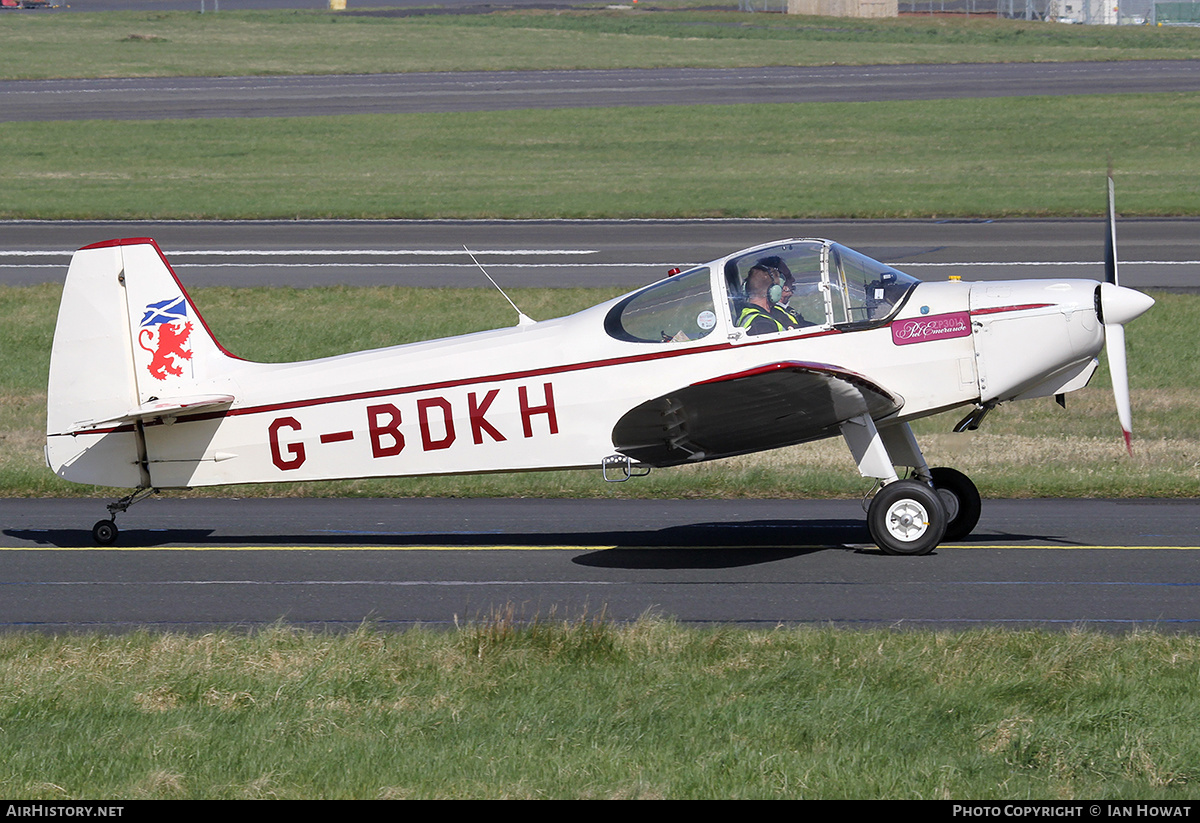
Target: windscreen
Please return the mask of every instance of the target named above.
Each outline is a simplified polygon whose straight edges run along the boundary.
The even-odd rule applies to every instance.
[[[833,296],[833,323],[873,323],[885,320],[893,314],[913,287],[919,283],[917,279],[900,271],[834,242],[830,247],[830,283]]]

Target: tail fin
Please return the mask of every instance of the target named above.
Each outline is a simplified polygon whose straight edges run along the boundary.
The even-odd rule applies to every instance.
[[[59,475],[77,481],[122,486],[146,485],[144,446],[136,425],[114,425],[102,430],[101,425],[128,423],[185,409],[194,411],[234,400],[229,396],[203,394],[206,382],[220,374],[232,357],[218,345],[153,239],[137,238],[114,240],[87,246],[75,253],[65,283],[52,349],[47,401],[47,462]]]

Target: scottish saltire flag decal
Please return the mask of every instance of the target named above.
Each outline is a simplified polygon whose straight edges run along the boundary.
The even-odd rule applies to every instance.
[[[168,322],[172,322],[176,320],[186,320],[187,314],[187,304],[185,299],[181,296],[146,305],[145,312],[140,324],[141,328],[146,328]]]
[[[164,381],[170,376],[183,376],[183,362],[192,360],[192,351],[188,343],[193,326],[187,319],[187,301],[181,296],[149,304],[145,308],[138,335],[138,346],[152,356],[146,368],[155,379]]]

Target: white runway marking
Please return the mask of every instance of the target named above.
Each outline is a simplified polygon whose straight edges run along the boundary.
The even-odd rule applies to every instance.
[[[430,258],[467,257],[460,248],[284,248],[269,250],[247,248],[226,248],[226,250],[162,250],[174,264],[187,269],[242,269],[248,264],[221,262],[221,258],[240,257],[265,259],[273,269],[318,269],[331,268],[354,269],[475,269],[475,264],[465,259],[460,262],[435,262]],[[958,269],[1019,268],[1046,269],[1067,266],[1103,266],[1102,260],[1012,260],[1005,262],[988,262],[915,262],[893,263],[898,269]],[[472,252],[481,257],[581,258],[601,253],[593,248],[483,248]],[[74,252],[57,250],[0,250],[0,262],[12,269],[59,269],[62,263],[26,263],[25,260],[43,259],[69,261]],[[585,269],[691,268],[696,263],[665,262],[615,263],[572,261],[568,265]],[[1121,266],[1200,266],[1200,260],[1121,260]],[[493,260],[492,265],[507,269],[550,269],[567,264],[560,262],[537,263]],[[353,262],[350,258],[376,258],[371,262]],[[402,258],[423,258],[417,262],[408,262]],[[301,258],[301,262],[287,262],[286,258]],[[315,260],[311,258],[337,258],[330,260]]]
[[[994,261],[987,262],[895,262],[888,264],[901,268],[940,267],[959,267],[963,266],[978,267],[1052,267],[1075,266],[1098,266],[1103,265],[1103,261],[1012,261],[1008,262]],[[1121,260],[1118,265],[1133,266],[1153,266],[1158,265],[1169,266],[1200,265],[1200,260],[1165,261]]]
[[[460,249],[280,249],[274,250],[252,249],[200,250],[179,250],[163,249],[167,257],[187,256],[210,256],[214,257],[231,256],[265,257],[392,256],[466,256],[466,251]],[[477,255],[508,256],[574,256],[598,254],[598,249],[471,249]],[[0,250],[0,257],[71,257],[75,250]]]

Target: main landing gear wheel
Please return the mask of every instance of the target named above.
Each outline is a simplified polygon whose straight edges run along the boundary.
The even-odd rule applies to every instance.
[[[941,499],[947,515],[947,525],[943,541],[961,541],[970,534],[977,524],[981,513],[981,497],[975,485],[968,476],[952,468],[939,467],[931,469],[932,481],[934,488]]]
[[[979,521],[979,513],[983,508],[983,502],[979,497],[979,490],[970,478],[957,469],[938,468],[930,470],[938,497],[942,498],[942,504],[946,509],[946,535],[941,540],[961,540],[973,531]]]
[[[923,555],[929,553],[942,541],[946,528],[947,516],[940,497],[936,491],[926,484],[915,480],[897,480],[885,486],[874,496],[868,509],[868,526],[873,540],[884,553],[892,555]]]
[[[116,541],[118,534],[118,529],[114,520],[100,520],[93,526],[92,533],[93,539],[96,544],[100,546],[107,546],[112,545]]]

